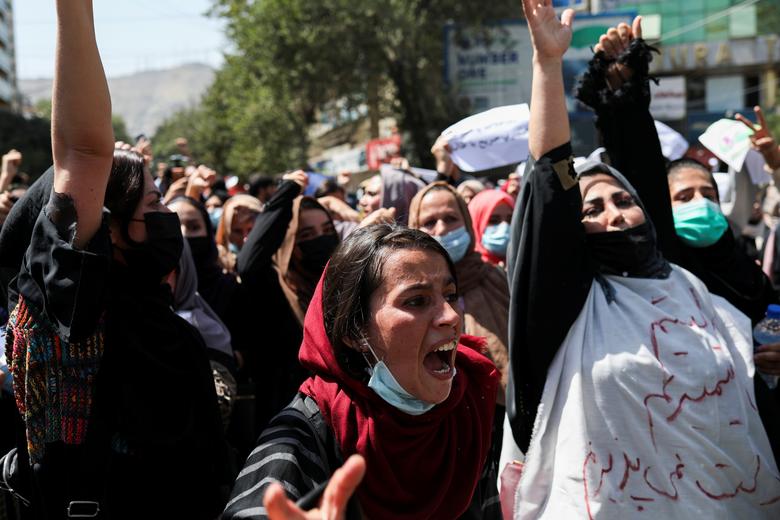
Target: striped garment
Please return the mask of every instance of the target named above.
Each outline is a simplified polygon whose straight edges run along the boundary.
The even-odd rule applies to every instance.
[[[315,401],[309,397],[299,393],[288,406],[274,418],[260,437],[257,447],[252,451],[237,478],[230,499],[222,516],[223,520],[242,519],[266,519],[267,515],[262,503],[265,490],[273,482],[280,482],[291,500],[297,500],[330,476],[343,462],[331,431],[324,422]],[[354,511],[358,504],[353,500],[349,508]],[[361,518],[359,514],[347,518]]]
[[[329,477],[344,462],[332,432],[322,418],[316,402],[310,397],[299,393],[287,407],[275,417],[260,437],[257,447],[252,451],[237,478],[230,498],[221,520],[245,519],[264,520],[268,518],[262,503],[265,490],[273,482],[280,482],[291,500],[297,500]],[[471,506],[461,519],[468,520],[501,520],[501,515],[495,471],[486,465]],[[358,520],[362,518],[357,500],[350,501],[346,520]]]

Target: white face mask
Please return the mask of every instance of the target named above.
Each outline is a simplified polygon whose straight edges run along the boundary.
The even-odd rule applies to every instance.
[[[365,353],[366,360],[369,365],[369,371],[371,375],[368,385],[373,391],[387,403],[401,411],[414,416],[422,415],[432,409],[436,405],[425,402],[411,395],[400,385],[384,362],[380,360],[364,336],[361,340],[362,346],[368,350],[374,358],[376,362],[372,368]]]

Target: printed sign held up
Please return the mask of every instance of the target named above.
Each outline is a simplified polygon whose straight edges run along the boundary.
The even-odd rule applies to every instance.
[[[750,136],[753,132],[741,122],[730,119],[720,119],[708,127],[706,131],[699,137],[699,141],[708,149],[719,158],[737,171],[741,171],[750,147]]]
[[[528,157],[528,124],[530,114],[528,104],[519,104],[495,108],[466,118],[446,129],[442,135],[448,142],[453,161],[462,170],[468,172],[480,171],[522,162]]]

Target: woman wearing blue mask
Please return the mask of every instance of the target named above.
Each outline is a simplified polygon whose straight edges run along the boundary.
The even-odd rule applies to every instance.
[[[624,23],[601,37],[596,53],[577,93],[578,99],[595,110],[598,127],[612,164],[622,172],[636,188],[658,230],[658,246],[666,258],[691,272],[705,284],[709,291],[724,298],[750,318],[754,325],[764,317],[768,304],[777,303],[778,298],[770,280],[755,261],[746,252],[730,227],[720,208],[717,185],[709,169],[697,161],[685,158],[666,164],[650,111],[649,66],[652,56],[651,48]],[[780,457],[780,408],[777,391],[771,393],[761,378],[755,378],[757,405],[773,446],[775,455]],[[759,355],[754,359],[759,369],[764,361]]]
[[[502,269],[483,260],[475,249],[475,241],[471,218],[467,205],[458,192],[447,183],[439,181],[426,186],[411,201],[409,213],[409,227],[423,231],[434,237],[447,251],[455,266],[464,314],[464,333],[487,338],[488,352],[503,377],[496,403],[503,406],[505,398],[506,376],[508,357],[507,346],[509,293],[506,275]],[[503,416],[503,407],[497,415]]]
[[[474,247],[481,254],[484,261],[497,265],[504,266],[509,239],[509,230],[515,202],[514,198],[500,190],[484,190],[475,196],[470,202],[468,207],[473,223],[473,228],[476,242]]]
[[[499,379],[495,366],[476,349],[477,339],[461,335],[462,317],[458,307],[458,285],[452,261],[439,243],[420,231],[388,225],[372,225],[354,231],[337,250],[318,285],[306,315],[304,337],[298,357],[311,373],[290,405],[272,421],[239,475],[223,518],[282,519],[303,518],[294,502],[328,479],[353,453],[363,456],[367,473],[345,513],[347,518],[396,519],[465,518],[500,519],[495,483],[484,477],[483,470],[488,453],[494,406],[492,401]]]

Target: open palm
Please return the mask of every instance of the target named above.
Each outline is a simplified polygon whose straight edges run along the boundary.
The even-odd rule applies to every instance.
[[[561,58],[570,45],[572,35],[571,25],[574,17],[574,11],[570,9],[564,11],[559,21],[552,4],[552,0],[523,0],[523,8],[528,24],[534,49],[538,57],[549,58]]]

